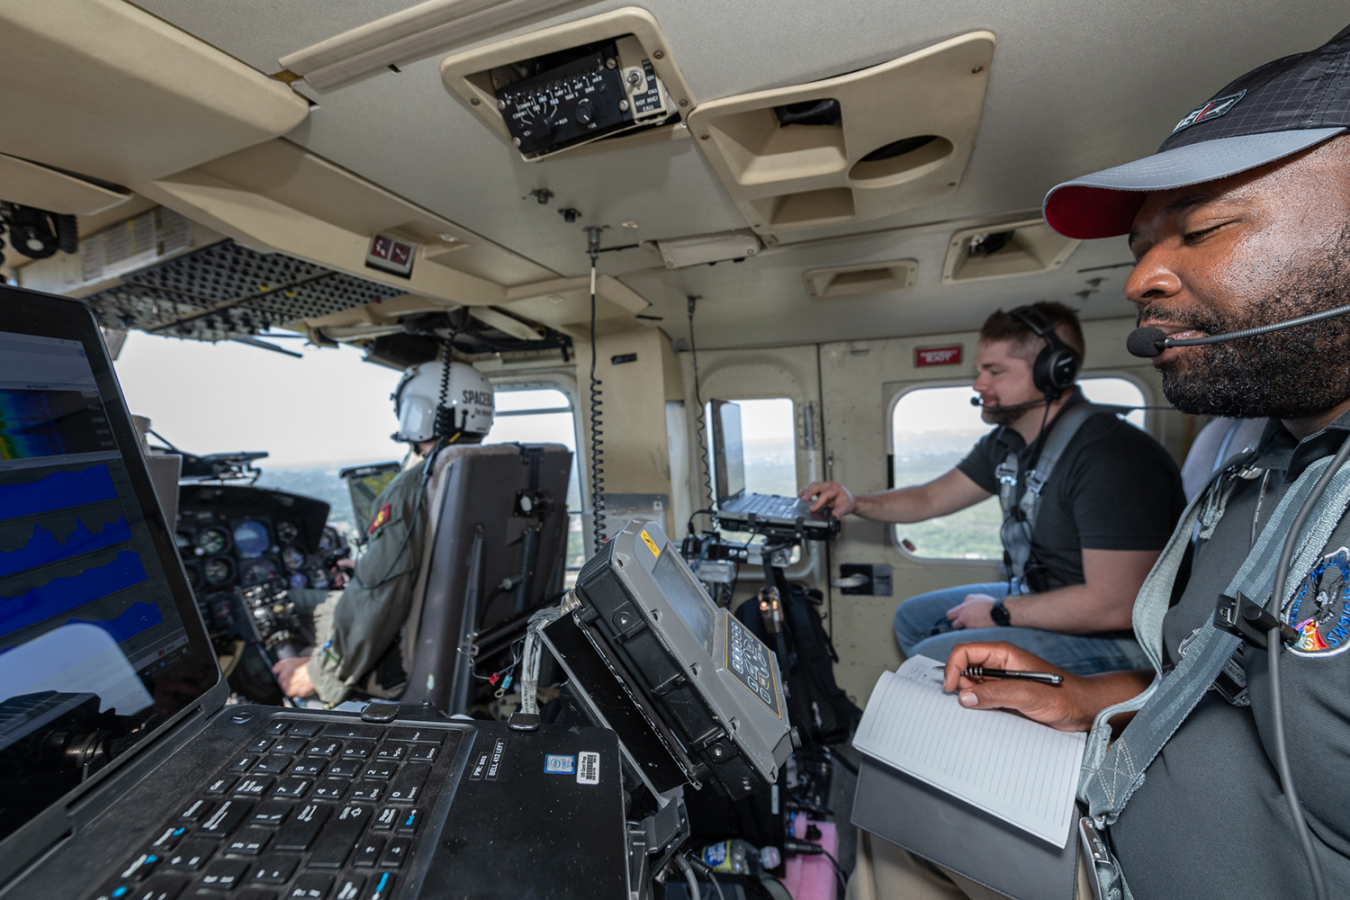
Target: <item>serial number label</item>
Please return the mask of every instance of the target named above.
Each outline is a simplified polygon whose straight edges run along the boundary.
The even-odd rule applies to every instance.
[[[726,664],[727,670],[761,700],[777,717],[782,718],[778,690],[768,649],[743,623],[724,610],[727,621]]]

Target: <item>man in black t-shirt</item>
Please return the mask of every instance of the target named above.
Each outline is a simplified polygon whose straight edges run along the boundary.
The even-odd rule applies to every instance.
[[[855,496],[838,482],[812,483],[801,492],[802,500],[814,497],[813,510],[829,506],[837,517],[850,513],[885,522],[915,522],[956,512],[1000,493],[1001,477],[1008,480],[1014,506],[1026,496],[1028,473],[1044,467],[1058,429],[1071,431],[1045,481],[1030,532],[1019,558],[1009,516],[1027,521],[1023,511],[1005,512],[1004,537],[1009,581],[955,587],[919,595],[900,604],[895,619],[896,638],[905,654],[945,660],[956,643],[978,640],[1006,640],[1079,675],[1139,667],[1146,660],[1129,629],[1134,596],[1167,540],[1185,503],[1179,471],[1167,451],[1153,438],[1106,410],[1080,418],[1083,397],[1073,382],[1084,348],[1077,316],[1063,304],[1042,302],[1028,308],[992,314],[981,328],[975,385],[985,421],[996,426],[955,469],[926,484]],[[1008,466],[1015,455],[1016,473]]]

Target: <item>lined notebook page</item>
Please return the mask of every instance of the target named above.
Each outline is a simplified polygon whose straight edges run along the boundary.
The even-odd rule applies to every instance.
[[[861,752],[947,792],[1058,847],[1066,847],[1074,814],[1074,796],[1086,738],[1085,733],[1066,733],[1004,711],[965,709],[954,695],[942,693],[942,673],[935,660],[917,656],[908,660],[897,672],[884,672],[873,691],[852,743]]]

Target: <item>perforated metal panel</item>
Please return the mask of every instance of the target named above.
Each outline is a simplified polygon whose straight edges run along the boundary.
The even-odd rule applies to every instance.
[[[142,330],[211,342],[251,334],[297,319],[319,317],[401,295],[400,289],[341,273],[278,253],[262,254],[227,240],[183,255],[149,269],[123,276],[125,284],[86,298],[108,327]]]

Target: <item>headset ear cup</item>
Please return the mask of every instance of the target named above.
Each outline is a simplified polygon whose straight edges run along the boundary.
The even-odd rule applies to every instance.
[[[1049,363],[1049,380],[1053,387],[1061,392],[1072,386],[1078,374],[1080,363],[1077,353],[1070,348],[1065,347],[1052,353]]]

